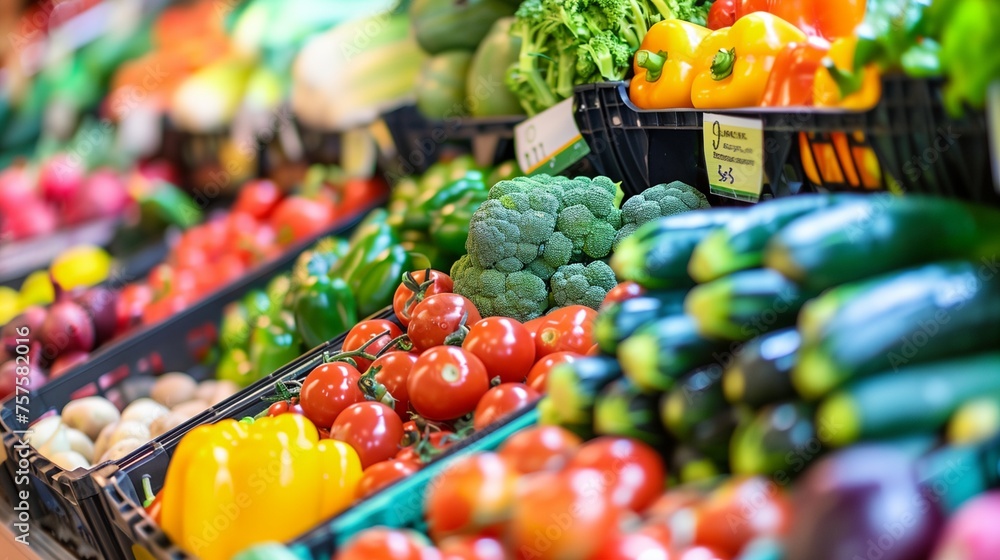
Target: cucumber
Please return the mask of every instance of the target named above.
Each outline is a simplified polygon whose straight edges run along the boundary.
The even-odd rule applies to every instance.
[[[989,440],[1000,436],[1000,394],[978,397],[966,402],[957,409],[949,421],[945,433],[947,442],[954,445],[965,445]]]
[[[791,372],[796,362],[801,341],[801,337],[796,329],[790,328],[767,334],[752,340],[743,345],[730,367],[723,374],[723,389],[727,400],[733,404],[741,403],[757,409],[764,405],[794,398],[796,394],[791,381]]]
[[[765,266],[777,270],[794,280],[815,289],[822,289],[921,264],[950,259],[996,259],[1000,251],[1000,212],[989,208],[974,206],[955,200],[924,196],[873,196],[868,203],[846,204],[798,218],[775,234],[768,243],[765,253]]]
[[[714,416],[696,424],[687,442],[714,461],[723,464],[729,464],[729,445],[736,428],[744,421],[752,416],[752,412],[742,407],[723,409]]]
[[[698,424],[711,418],[728,407],[722,388],[723,367],[718,364],[711,364],[688,373],[668,392],[664,394],[661,400],[660,415],[663,425],[675,436],[682,441],[687,441]]]
[[[655,220],[642,225],[619,245],[611,259],[610,264],[620,280],[631,280],[649,289],[671,289],[692,287],[695,283],[688,273],[688,264],[695,246],[712,231],[740,215],[742,211],[735,208],[715,208],[707,210],[691,211]]]
[[[710,233],[694,250],[688,268],[690,276],[698,282],[707,282],[737,271],[761,267],[764,262],[764,250],[769,239],[787,224],[800,217],[846,201],[862,199],[856,195],[838,194],[786,196],[745,209],[743,214]]]
[[[810,461],[817,457],[824,449],[822,437],[818,437],[813,418],[813,408],[804,403],[792,401],[767,406],[742,422],[733,435],[730,446],[730,465],[734,474],[763,474],[772,477],[781,484],[802,472]],[[825,431],[821,436],[826,437]]]
[[[654,291],[625,301],[614,303],[600,311],[594,323],[593,334],[598,347],[605,353],[614,354],[619,344],[640,327],[663,317],[682,313],[686,291]]]
[[[658,396],[644,393],[626,379],[620,378],[605,386],[597,398],[594,411],[594,432],[599,435],[627,437],[641,441],[662,450],[670,444],[670,438],[658,419]]]
[[[678,484],[687,484],[708,481],[716,478],[725,471],[723,467],[693,447],[686,445],[677,445],[670,457],[670,472],[676,476]]]
[[[802,306],[817,294],[809,290],[804,290],[777,272],[769,269],[754,269],[736,272],[731,275],[693,288],[685,300],[685,311],[696,321],[700,333],[708,337],[745,341],[770,331],[793,326]]]
[[[922,456],[917,462],[916,471],[919,478],[921,487],[928,491],[927,495],[936,497],[946,515],[951,515],[965,502],[990,490],[1000,486],[1000,471],[997,467],[1000,463],[1000,439],[995,438],[972,445],[944,446]]]
[[[639,329],[619,345],[617,355],[625,376],[642,389],[649,392],[662,392],[670,389],[676,379],[699,366],[722,362],[728,355],[730,343],[725,341],[709,339],[699,335],[694,320],[685,315],[676,315],[658,320]]]
[[[560,424],[570,429],[581,426],[593,426],[594,407],[599,393],[609,384],[622,376],[622,371],[617,360],[613,357],[601,356],[591,356],[579,359],[571,363],[562,364],[552,369],[547,380],[548,399],[552,402],[553,414]]]
[[[792,374],[792,381],[800,395],[809,400],[819,398],[848,381],[907,366],[994,349],[1000,340],[1000,280],[983,274],[982,264],[968,262],[938,263],[895,274],[858,293],[833,312],[823,313],[826,321],[816,322],[810,327],[810,338],[804,338],[799,361]],[[837,305],[816,304],[829,308]]]
[[[832,394],[822,402],[817,411],[817,422],[838,427],[831,431],[828,443],[834,446],[845,446],[860,440],[882,439],[941,429],[956,410],[964,403],[982,394],[1000,392],[1000,351],[913,366],[862,380]]]

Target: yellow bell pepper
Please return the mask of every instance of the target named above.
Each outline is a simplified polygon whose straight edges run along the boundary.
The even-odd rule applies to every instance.
[[[814,104],[819,107],[837,107],[845,109],[862,111],[872,109],[878,102],[881,95],[881,78],[876,64],[867,65],[859,71],[854,68],[855,51],[858,43],[857,37],[845,37],[834,41],[828,54],[816,72],[814,83]]]
[[[778,55],[790,42],[806,42],[806,35],[793,25],[767,12],[755,12],[741,18],[732,26],[714,31],[701,42],[695,54],[695,76],[693,80],[691,93],[693,106],[702,109],[739,108],[758,106],[764,94],[771,71]]]
[[[654,24],[647,32],[633,60],[634,76],[630,83],[629,94],[631,100],[637,107],[645,109],[681,108],[691,108],[691,86],[694,76],[695,53],[702,40],[710,34],[710,29],[678,19],[669,19]]]
[[[162,493],[161,525],[165,533],[184,550],[205,560],[226,560],[248,547],[261,542],[288,540],[350,506],[362,471],[359,456],[347,443],[331,440],[319,440],[317,428],[301,414],[285,414],[259,419],[250,424],[229,420],[195,428],[182,439],[169,465]]]

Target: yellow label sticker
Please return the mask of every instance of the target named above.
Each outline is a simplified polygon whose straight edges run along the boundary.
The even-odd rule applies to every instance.
[[[743,201],[754,202],[759,201],[763,179],[764,156],[763,125],[760,119],[741,118],[709,113],[705,113],[703,119],[703,137],[705,160],[711,192],[718,195]]]

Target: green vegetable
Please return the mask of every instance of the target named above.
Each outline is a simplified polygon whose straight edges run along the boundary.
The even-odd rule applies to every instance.
[[[434,214],[450,204],[455,203],[470,195],[474,195],[484,200],[487,196],[488,190],[483,178],[483,173],[475,169],[464,172],[463,176],[448,183],[438,189],[425,191],[416,199],[412,202],[404,217],[404,227],[417,230],[426,230],[430,226]]]
[[[858,41],[855,53],[854,68],[859,69],[874,62],[883,71],[899,69],[907,52],[918,46],[918,40],[925,23],[926,10],[932,0],[910,0],[903,2],[896,0],[869,0],[865,20],[856,30]]]
[[[223,351],[216,369],[216,379],[232,381],[242,388],[248,386],[258,379],[255,375],[255,371],[253,366],[246,351],[240,348],[234,348]]]
[[[454,291],[467,297],[474,303],[482,316],[506,316],[524,322],[541,316],[547,308],[549,295],[544,280],[525,270],[506,273],[496,269],[483,269],[474,265],[468,255],[460,258],[451,269],[451,276],[454,282]]]
[[[491,186],[501,181],[510,180],[516,177],[523,175],[516,160],[508,160],[501,163],[494,168],[488,176],[486,180],[486,185]]]
[[[434,214],[429,229],[431,237],[436,246],[449,253],[459,255],[464,253],[469,231],[469,226],[473,214],[486,199],[487,194],[484,190],[467,192],[458,200],[447,204]]]
[[[399,240],[390,225],[386,222],[387,213],[382,209],[371,212],[351,237],[350,244],[351,248],[345,256],[337,263],[330,276],[340,278],[346,281],[352,288],[364,282],[364,278],[359,274],[360,270],[373,261],[384,251],[390,247],[398,244]]]
[[[520,39],[509,34],[515,18],[505,17],[496,21],[476,50],[468,71],[466,87],[467,105],[472,116],[477,117],[486,117],[520,115],[524,112],[517,99],[505,85],[506,70],[519,59]],[[489,182],[490,185],[502,179],[511,177],[503,176]]]
[[[597,310],[608,292],[618,284],[614,273],[608,265],[602,261],[595,261],[586,265],[578,263],[563,266],[558,268],[550,280],[553,301],[555,306],[562,307],[573,305],[582,305]]]
[[[249,340],[251,327],[250,327],[249,315],[245,306],[239,302],[234,302],[226,306],[220,326],[219,333],[220,331],[219,340],[222,350],[240,349],[245,348]]]
[[[473,54],[467,51],[454,50],[438,54],[424,61],[416,85],[416,102],[418,110],[427,118],[437,120],[460,117],[467,113],[466,100],[466,82]]]
[[[601,350],[606,353],[614,354],[619,343],[627,338],[643,325],[664,317],[683,313],[683,302],[687,292],[681,291],[654,292],[620,302],[616,302],[601,310],[595,320],[593,331],[595,340]]]
[[[391,304],[393,295],[404,272],[411,270],[412,261],[408,252],[401,245],[392,245],[374,257],[372,261],[361,267],[349,282],[350,287],[356,298],[359,317],[366,317]]]
[[[682,444],[675,447],[670,459],[670,472],[676,476],[680,484],[687,484],[708,481],[716,478],[725,471],[717,463],[698,450],[691,446]]]
[[[826,429],[820,433],[822,437],[817,437],[817,429],[813,421],[813,408],[796,401],[767,406],[745,421],[738,427],[732,438],[730,461],[733,474],[746,475],[760,474],[786,481],[801,473],[810,462],[826,449],[822,442],[832,430]]]
[[[748,409],[740,408],[724,408],[712,416],[694,425],[688,439],[689,443],[714,461],[724,464],[729,462],[729,445],[736,430],[741,423],[753,414]]]
[[[314,276],[295,292],[293,307],[297,331],[306,345],[311,348],[318,346],[351,329],[358,320],[357,304],[355,302],[355,295],[343,279],[323,276]]]
[[[297,258],[292,271],[292,289],[302,286],[312,277],[329,275],[341,258],[345,256],[351,246],[345,239],[330,237],[320,240]]]
[[[707,339],[698,334],[695,322],[689,316],[679,315],[660,319],[637,330],[634,334],[619,345],[617,355],[626,377],[647,391],[665,391],[670,389],[678,378],[697,367],[719,362],[721,357],[729,348],[729,342]]]
[[[150,189],[140,195],[137,201],[140,207],[141,221],[145,227],[156,227],[160,224],[165,225],[174,225],[186,229],[203,222],[203,212],[193,199],[189,195],[178,188],[164,181],[157,181]]]
[[[638,440],[658,448],[666,447],[670,438],[658,419],[658,395],[645,393],[625,378],[618,378],[602,389],[595,402],[594,415],[594,430],[597,435],[626,437]]]
[[[935,0],[934,6],[941,4],[949,4],[950,15],[945,21],[940,43],[940,61],[947,78],[944,93],[944,103],[950,114],[958,118],[964,111],[966,105],[980,111],[985,105],[989,85],[1000,78],[1000,59],[996,56],[1000,43],[996,33],[995,22],[1000,21],[1000,4],[991,0]]]
[[[433,55],[452,50],[473,51],[487,35],[493,25],[498,19],[512,15],[516,6],[503,0],[414,0],[409,9],[409,16],[412,22],[417,41],[423,50]]]
[[[301,341],[293,329],[282,321],[271,321],[265,317],[258,322],[251,334],[249,357],[253,368],[251,374],[254,379],[260,379],[276,371],[299,356],[300,352]]]
[[[723,394],[722,384],[723,368],[717,364],[711,364],[688,373],[668,392],[663,395],[660,408],[660,416],[663,426],[681,441],[689,441],[694,430],[698,424],[711,418],[729,407]]]
[[[267,293],[259,289],[255,289],[248,292],[244,297],[242,302],[246,310],[248,322],[252,325],[256,325],[260,317],[269,316],[272,310],[271,305],[271,300]]]
[[[772,403],[790,399],[796,396],[791,380],[791,372],[797,362],[801,339],[798,330],[791,328],[762,335],[744,344],[736,355],[734,361],[726,370],[723,377],[723,387],[726,397],[731,404],[741,403],[756,408]]]
[[[559,425],[578,431],[582,425],[586,431],[591,431],[594,421],[594,408],[600,392],[611,383],[622,376],[622,371],[617,360],[611,357],[601,356],[588,356],[569,363],[560,364],[552,369],[547,380],[547,398],[551,401],[552,414],[558,421]]]
[[[675,181],[669,184],[662,184],[654,186],[626,200],[621,208],[622,218],[622,226],[615,237],[614,248],[616,249],[624,239],[633,234],[641,225],[659,218],[682,213],[691,210],[710,208],[707,198],[698,190],[680,181]]]
[[[279,312],[287,307],[287,304],[291,304],[291,279],[289,273],[284,273],[276,276],[268,283],[265,289],[265,293],[269,300],[270,309],[269,316],[276,317]]]

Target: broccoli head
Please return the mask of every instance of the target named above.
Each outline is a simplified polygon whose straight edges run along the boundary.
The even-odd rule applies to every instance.
[[[597,310],[607,293],[617,285],[617,279],[612,269],[604,261],[595,261],[586,265],[579,263],[572,264],[561,267],[553,274],[550,281],[553,301],[556,306],[583,305]]]
[[[503,316],[510,317],[522,322],[539,317],[547,310],[548,294],[545,283],[542,279],[528,271],[524,270],[506,273],[496,269],[484,269],[475,265],[467,254],[459,259],[450,270],[454,283],[454,292],[463,295],[471,300],[482,316]]]
[[[664,217],[692,210],[710,208],[707,198],[700,191],[680,181],[675,181],[669,184],[662,184],[654,186],[630,198],[621,207],[621,220],[622,224],[614,240],[614,249],[641,225],[660,217]]]
[[[556,223],[557,230],[568,238],[573,243],[573,250],[572,261],[579,262],[589,259],[603,258],[610,254],[615,236],[615,228],[606,221],[599,219],[584,205],[574,205],[565,209],[560,213]]]
[[[550,238],[554,231],[558,201],[541,192],[529,193],[512,192],[503,196],[485,201],[473,215],[470,223],[466,249],[476,265],[481,268],[501,268],[505,273],[520,270],[538,257],[541,244]]]

